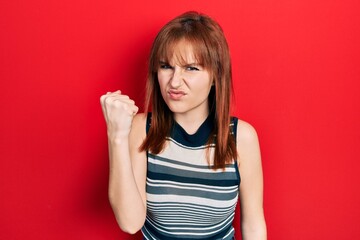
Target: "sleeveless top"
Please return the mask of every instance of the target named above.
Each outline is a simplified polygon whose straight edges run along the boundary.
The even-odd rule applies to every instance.
[[[195,134],[190,135],[175,121],[170,135],[166,140],[166,146],[162,152],[158,154],[147,153],[147,176],[146,183],[147,211],[145,223],[141,230],[145,239],[152,240],[193,239],[234,239],[233,221],[237,202],[240,180],[240,176],[236,160],[232,163],[226,165],[224,169],[213,170],[206,160],[206,149],[210,147],[210,156],[213,156],[214,145],[206,145],[214,125],[212,118],[208,117],[199,128]],[[237,118],[232,118],[230,126],[232,135],[236,138]],[[147,120],[147,133],[150,126],[151,114],[149,114]]]

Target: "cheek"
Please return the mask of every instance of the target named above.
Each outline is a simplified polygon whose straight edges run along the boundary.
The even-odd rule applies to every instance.
[[[164,97],[164,95],[166,91],[166,79],[164,75],[165,74],[158,73],[157,75],[158,79],[158,81],[157,79],[160,89],[160,91],[163,97]]]
[[[159,71],[157,74],[157,79],[158,77],[159,84],[163,84],[164,85],[168,82],[169,78],[169,73],[167,73],[163,71]]]
[[[209,92],[212,86],[212,83],[210,79],[206,76],[203,77],[198,79],[199,80],[194,82],[196,82],[196,87],[199,91],[204,92]]]
[[[157,80],[159,84],[161,90],[163,88],[164,84],[164,78],[163,74],[162,74],[158,72],[157,75]]]

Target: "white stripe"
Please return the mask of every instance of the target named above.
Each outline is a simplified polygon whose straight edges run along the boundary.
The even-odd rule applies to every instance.
[[[232,229],[222,238],[225,239],[233,232],[234,232],[234,228],[230,228]]]
[[[237,197],[234,198],[230,200],[225,201],[223,200],[218,200],[203,198],[190,196],[172,195],[153,194],[147,193],[147,198],[149,201],[158,202],[175,202],[190,203],[197,204],[214,207],[230,207],[235,204],[236,204],[237,200]]]
[[[162,203],[152,202],[148,201],[146,205],[155,207],[162,206],[168,206],[176,208],[177,207],[195,209],[200,209],[212,211],[218,211],[223,212],[221,211],[226,211],[233,208],[233,205],[228,207],[221,208],[218,206],[214,207],[201,205],[188,203],[181,203],[177,202],[173,203],[161,202]]]
[[[229,209],[227,212],[220,213],[212,212],[208,211],[208,212],[201,211],[201,212],[195,209],[193,210],[189,209],[175,208],[168,208],[170,207],[162,208],[163,207],[155,208],[148,208],[155,211],[154,215],[159,216],[171,218],[174,214],[178,217],[188,216],[192,216],[202,218],[206,217],[217,218],[227,216],[233,211],[236,205],[235,204],[234,208]]]
[[[157,221],[161,226],[161,224],[166,225],[177,225],[181,224],[184,225],[188,224],[193,225],[207,225],[205,226],[211,225],[215,223],[223,222],[224,218],[228,217],[230,215],[228,214],[224,215],[226,216],[207,216],[203,215],[199,216],[195,214],[191,215],[187,215],[181,214],[183,215],[176,214],[178,215],[171,214],[171,216],[169,216],[170,214],[163,213],[162,216],[151,216],[152,219],[156,219],[156,223]]]
[[[166,180],[155,180],[148,178],[147,177],[147,182],[152,184],[153,186],[157,184],[165,184],[186,186],[190,187],[199,188],[215,189],[224,190],[226,189],[231,190],[238,190],[238,185],[230,186],[214,186],[202,184],[184,183],[172,181]],[[232,192],[234,191],[229,191]],[[226,192],[225,190],[224,192]]]
[[[222,209],[218,211],[216,209],[212,208],[207,208],[207,209],[195,207],[176,206],[164,204],[161,203],[156,205],[150,206],[148,203],[148,209],[150,209],[158,211],[172,210],[174,211],[181,210],[181,212],[184,212],[188,211],[192,212],[196,212],[196,214],[207,213],[211,213],[211,215],[219,215],[223,214],[225,215],[230,212],[233,211],[236,206],[237,205],[232,205],[232,206],[228,208]]]
[[[229,216],[229,217],[219,224],[216,225],[211,227],[192,228],[186,228],[172,227],[168,227],[165,229],[174,230],[198,230],[211,230],[220,226],[224,224],[220,229],[209,232],[203,232],[199,233],[191,232],[192,233],[186,232],[171,232],[160,229],[152,223],[152,220],[148,218],[149,221],[147,222],[149,223],[155,228],[162,232],[174,235],[174,234],[179,235],[208,235],[219,232],[227,226],[229,224],[226,224],[228,221],[234,217],[234,213]]]
[[[177,221],[178,219],[174,220],[167,219],[155,218],[153,218],[157,220],[155,221],[162,224],[161,225],[167,226],[168,225],[176,225],[178,226],[179,224],[184,225],[188,225],[192,226],[196,225],[201,226],[207,226],[215,223],[214,222],[214,221],[208,220],[210,221],[203,221],[199,220],[187,221],[179,219],[181,221]],[[219,221],[215,221],[217,222],[223,221],[222,220],[222,219]]]
[[[212,148],[216,146],[215,145],[214,143],[204,145],[197,147],[192,147],[184,145],[178,142],[174,139],[170,137],[167,137],[166,140],[170,141],[170,142],[179,146],[186,149],[195,150],[202,150],[207,148],[212,147]]]
[[[176,189],[194,190],[202,191],[205,192],[222,193],[230,193],[237,192],[237,189],[231,190],[221,190],[223,191],[218,190],[208,189],[193,187],[186,187],[178,186],[170,184],[152,184],[148,182],[147,186],[160,187],[166,187]]]
[[[147,234],[151,236],[150,237],[153,239],[157,239],[152,235],[151,235],[150,231],[146,229],[148,228],[145,227],[145,224],[143,227],[146,231]],[[145,232],[143,232],[143,236],[148,240],[151,240],[149,239],[148,239],[146,235],[145,236]]]
[[[164,151],[157,155],[159,156],[167,158],[176,160],[180,162],[185,162],[193,165],[204,166],[208,167],[209,165],[208,161],[207,160],[207,156],[209,156],[211,160],[212,158],[213,160],[214,150],[213,148],[193,149],[187,149],[183,148],[180,146],[176,145],[176,143],[170,141],[169,143],[168,141],[168,147],[164,149]],[[207,150],[208,152],[209,150],[208,155],[207,154]]]
[[[194,211],[178,209],[164,209],[160,208],[158,209],[151,209],[154,216],[161,218],[173,219],[174,215],[177,218],[187,218],[189,219],[186,219],[191,221],[196,218],[196,219],[200,219],[209,220],[209,218],[213,219],[214,218],[223,218],[227,216],[232,213],[232,211],[228,211],[225,213],[220,214],[216,213],[208,212],[199,212],[195,210]]]
[[[213,219],[222,219],[232,213],[230,212],[229,212],[219,215],[207,213],[204,213],[192,212],[181,213],[181,210],[177,211],[159,211],[154,214],[153,214],[156,218],[163,219],[167,219],[172,220],[181,219],[192,221],[195,219],[205,221],[213,221]]]

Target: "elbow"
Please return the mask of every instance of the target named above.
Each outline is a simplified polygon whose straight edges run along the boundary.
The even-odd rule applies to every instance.
[[[242,224],[242,231],[243,239],[247,239],[266,240],[267,238],[267,230],[265,221],[264,221],[257,224]]]
[[[135,234],[139,231],[140,231],[142,227],[144,224],[145,218],[144,221],[123,221],[117,218],[117,222],[121,230],[126,233],[131,234]]]
[[[128,213],[120,210],[117,206],[117,204],[114,204],[110,199],[110,204],[112,208],[118,225],[122,231],[127,233],[130,234],[135,234],[141,229],[144,224],[146,216],[147,215],[139,212],[136,213],[132,212]]]
[[[120,227],[123,232],[127,233],[132,235],[137,233],[141,228],[142,226],[141,227],[127,226],[123,226],[119,224]]]

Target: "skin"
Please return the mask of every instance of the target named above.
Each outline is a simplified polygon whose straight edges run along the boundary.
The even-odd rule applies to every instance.
[[[109,199],[119,226],[124,232],[135,233],[143,226],[146,215],[146,194],[145,190],[146,182],[146,152],[139,152],[139,148],[146,136],[145,128],[146,122],[146,117],[143,113],[137,114],[138,109],[133,100],[117,91],[101,96],[100,100],[107,126],[110,168],[109,181]],[[190,134],[194,134],[208,115],[208,97],[212,84],[210,73],[197,62],[192,53],[192,47],[180,40],[175,49],[174,54],[170,62],[161,61],[158,71],[158,79],[162,95],[167,105],[174,114],[175,120]],[[263,180],[260,151],[257,134],[251,125],[239,119],[237,131],[237,148],[239,155],[239,168],[241,176],[240,193],[242,220],[241,226],[242,230],[242,236],[244,240],[266,240],[266,227],[263,210]],[[178,56],[182,57],[186,64],[179,64]]]
[[[192,53],[193,53],[192,46],[182,39],[175,47],[173,56],[170,62],[161,61],[160,68],[158,71],[158,79],[163,99],[174,114],[174,118],[189,134],[193,134],[207,117],[209,113],[208,106],[208,96],[213,82],[210,79],[210,73],[202,66],[198,63]],[[182,64],[176,60],[181,57],[186,64]]]
[[[146,215],[146,195],[145,191],[146,175],[146,153],[137,151],[146,135],[145,128],[145,122],[146,118],[144,114],[137,114],[138,108],[133,101],[127,95],[122,95],[120,91],[109,93],[101,96],[100,100],[107,127],[109,154],[109,186],[108,193],[110,203],[117,221],[122,230],[131,234],[135,233],[141,228],[144,223]]]
[[[260,149],[257,134],[254,128],[249,124],[239,119],[238,121],[237,134],[237,144],[239,170],[241,177],[241,182],[239,190],[241,209],[241,219],[242,239],[245,240],[257,240],[255,239],[263,240],[267,239],[267,233],[263,207],[263,175],[262,170]]]

